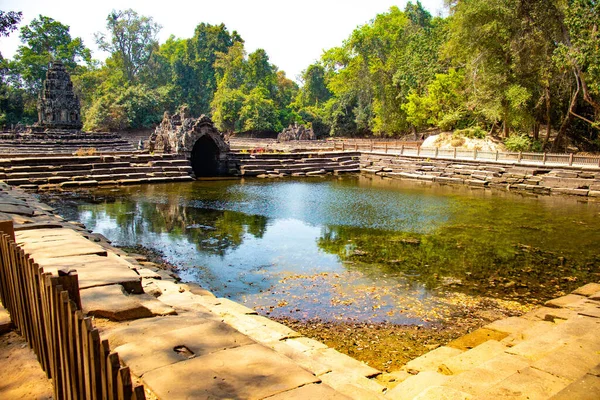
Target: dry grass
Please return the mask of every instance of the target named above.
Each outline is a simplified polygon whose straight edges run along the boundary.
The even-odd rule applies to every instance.
[[[80,148],[73,154],[76,156],[89,156],[97,154],[97,150],[94,148]]]

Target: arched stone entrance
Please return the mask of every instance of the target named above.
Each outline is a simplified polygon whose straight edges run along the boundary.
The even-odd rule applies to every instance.
[[[211,138],[209,135],[204,135],[197,140],[194,145],[191,154],[190,159],[194,173],[198,177],[203,177],[216,176],[221,174],[220,161],[220,152],[219,148]]]
[[[184,156],[189,160],[195,175],[199,177],[205,177],[226,175],[228,172],[227,155],[230,149],[229,144],[217,129],[209,118],[203,115],[198,119],[190,118],[185,107],[182,107],[179,113],[172,116],[165,112],[163,120],[149,139],[149,150],[161,153],[176,153]]]

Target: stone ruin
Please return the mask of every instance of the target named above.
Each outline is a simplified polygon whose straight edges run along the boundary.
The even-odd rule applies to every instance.
[[[187,107],[182,106],[177,114],[171,115],[167,112],[164,113],[163,120],[151,135],[148,142],[148,151],[159,153],[174,153],[183,155],[191,161],[196,176],[220,175],[226,173],[227,155],[230,148],[222,133],[218,131],[209,117],[203,115],[198,118],[192,118]]]
[[[297,122],[293,126],[291,125],[287,128],[282,131],[277,137],[277,141],[307,140],[317,140],[316,136],[313,130],[302,125],[298,126]]]
[[[43,88],[39,96],[37,108],[38,110],[38,123],[32,128],[37,129],[80,130],[83,125],[81,119],[79,97],[73,93],[73,85],[69,74],[61,61],[53,61],[46,73],[46,78],[43,84]]]

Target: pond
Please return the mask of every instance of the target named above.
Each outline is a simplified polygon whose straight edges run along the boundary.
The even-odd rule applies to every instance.
[[[532,197],[505,192],[360,176],[271,180],[224,180],[100,189],[41,197],[69,220],[77,220],[113,241],[114,245],[132,247],[139,245],[159,251],[167,261],[179,267],[179,274],[184,281],[196,282],[219,296],[231,298],[266,315],[304,320],[315,318],[332,321],[381,322],[422,325],[449,319],[470,302],[487,299],[510,307],[538,303],[563,294],[590,281],[598,281],[600,269],[600,204],[555,196]]]

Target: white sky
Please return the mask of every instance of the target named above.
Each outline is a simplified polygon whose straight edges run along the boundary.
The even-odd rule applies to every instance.
[[[71,37],[81,37],[85,45],[92,50],[94,59],[104,60],[106,54],[98,50],[94,40],[94,32],[105,31],[106,18],[111,10],[133,9],[141,15],[150,16],[163,27],[158,37],[161,44],[172,34],[180,38],[192,38],[196,26],[202,22],[213,24],[224,23],[230,32],[236,30],[245,41],[245,49],[249,53],[259,48],[265,49],[271,61],[291,79],[296,79],[303,69],[321,57],[322,51],[341,44],[357,26],[367,23],[378,14],[385,12],[394,4],[403,10],[408,0],[397,1],[385,0],[346,0],[342,1],[322,0],[211,0],[179,1],[130,0],[0,0],[0,9],[4,11],[23,11],[23,19],[19,27],[26,25],[40,14],[50,17],[70,27]],[[0,38],[0,51],[5,58],[12,58],[20,43],[19,32],[15,30],[9,38]],[[421,0],[422,5],[434,16],[443,13],[443,0]]]

